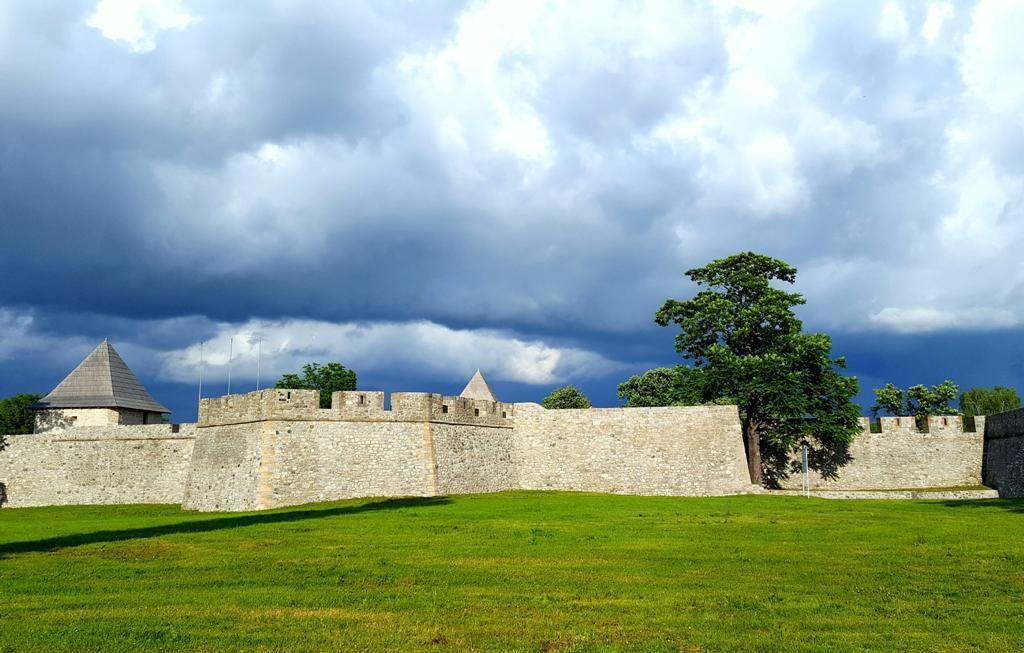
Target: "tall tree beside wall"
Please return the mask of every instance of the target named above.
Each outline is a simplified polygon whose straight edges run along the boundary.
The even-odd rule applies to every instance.
[[[789,456],[803,442],[812,446],[812,465],[828,473],[848,460],[847,446],[859,431],[859,407],[852,401],[858,390],[857,378],[841,375],[846,360],[832,357],[832,340],[825,334],[804,333],[793,309],[805,303],[803,296],[776,288],[773,283],[793,284],[797,270],[781,260],[746,251],[685,272],[702,289],[689,300],[668,299],[657,313],[654,321],[663,326],[674,324],[681,328],[675,340],[676,349],[690,364],[682,366],[686,403],[735,403],[739,408],[751,482],[773,486],[788,474]]]
[[[357,376],[356,372],[337,362],[331,362],[324,365],[317,363],[308,363],[303,366],[303,373],[301,377],[294,373],[287,373],[275,384],[275,388],[284,389],[304,389],[320,391],[320,408],[331,408],[331,394],[336,391],[353,391],[357,389]]]
[[[30,433],[34,431],[34,412],[27,407],[42,398],[39,394],[22,393],[0,400],[0,436]]]
[[[971,388],[960,395],[959,404],[962,414],[967,417],[991,415],[1016,409],[1021,407],[1021,400],[1017,392],[1014,388],[1002,386],[996,386],[991,388],[979,387]]]

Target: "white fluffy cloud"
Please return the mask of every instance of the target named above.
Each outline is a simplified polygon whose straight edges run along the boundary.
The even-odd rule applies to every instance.
[[[885,308],[870,316],[871,322],[881,328],[900,333],[916,333],[952,330],[989,330],[1019,326],[1021,318],[1011,312],[982,306],[971,310],[946,310],[928,307],[909,307],[905,308],[893,307]]]
[[[225,381],[230,368],[235,380],[251,382],[259,371],[264,381],[275,379],[285,372],[299,371],[302,365],[313,360],[338,360],[359,371],[395,370],[446,380],[468,379],[477,368],[493,379],[540,385],[547,385],[575,378],[599,375],[620,369],[621,365],[594,353],[570,347],[553,346],[539,340],[525,340],[508,333],[486,330],[452,329],[431,322],[343,324],[306,320],[263,321],[254,320],[241,324],[221,324],[207,342],[163,353],[160,377],[173,381],[192,382],[198,378],[201,366],[206,380]]]
[[[184,29],[197,19],[187,9],[180,0],[100,0],[87,22],[90,26],[99,30],[105,38],[122,43],[133,51],[142,53],[152,51],[156,46],[156,37],[162,31],[170,29]]]

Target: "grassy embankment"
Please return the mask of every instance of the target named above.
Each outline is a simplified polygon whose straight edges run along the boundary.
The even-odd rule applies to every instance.
[[[355,501],[245,515],[184,513],[172,506],[88,507],[0,510],[0,651],[432,650],[859,651],[1021,651],[1024,640],[1024,501],[940,502],[831,501],[796,497],[745,497],[686,499],[519,492],[445,499]]]

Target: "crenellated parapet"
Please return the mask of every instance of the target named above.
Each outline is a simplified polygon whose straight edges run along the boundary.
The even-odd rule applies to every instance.
[[[398,392],[391,394],[388,407],[384,391],[341,391],[332,393],[332,406],[326,409],[319,407],[319,392],[314,390],[270,389],[243,394],[201,399],[198,423],[199,428],[207,427],[273,421],[346,422],[428,422],[512,428],[513,404],[430,393]]]
[[[945,416],[928,416],[923,423],[919,423],[917,418],[913,416],[880,416],[874,424],[866,417],[859,418],[859,423],[863,434],[914,435],[944,435],[979,434],[984,432],[985,417],[981,416],[975,417],[973,429],[964,423],[964,419],[958,415],[949,415]]]

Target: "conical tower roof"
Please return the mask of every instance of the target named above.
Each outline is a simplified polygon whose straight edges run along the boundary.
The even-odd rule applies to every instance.
[[[169,409],[156,402],[146,390],[113,347],[105,340],[91,353],[52,391],[31,407],[39,409],[58,408],[122,408],[163,413],[170,413]]]
[[[486,380],[478,369],[464,389],[461,393],[460,397],[473,399],[493,401],[499,401]]]

